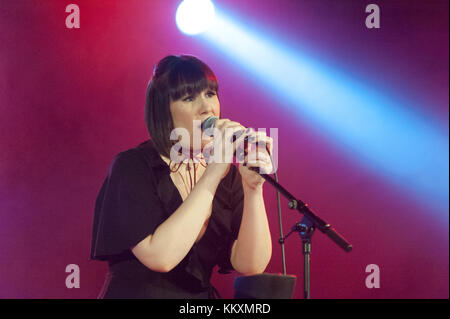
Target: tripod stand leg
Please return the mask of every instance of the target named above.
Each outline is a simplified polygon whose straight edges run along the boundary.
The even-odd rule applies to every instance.
[[[311,243],[308,241],[304,242],[303,243],[304,263],[304,299],[310,299],[310,263]]]

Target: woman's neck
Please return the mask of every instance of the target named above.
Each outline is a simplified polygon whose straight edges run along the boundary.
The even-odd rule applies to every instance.
[[[169,158],[161,154],[160,155],[160,156],[164,162],[168,165],[171,170],[171,171],[175,171],[182,170],[184,171],[194,167],[195,166],[196,168],[200,166],[206,167],[206,163],[202,153],[200,153],[195,156],[185,156],[182,157],[177,159],[177,161],[173,161]]]

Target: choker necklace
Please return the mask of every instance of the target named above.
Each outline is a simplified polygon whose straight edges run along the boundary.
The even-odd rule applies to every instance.
[[[175,163],[170,160],[169,165],[170,172],[174,173],[178,172],[182,180],[188,195],[191,192],[197,182],[197,176],[196,172],[200,164],[204,167],[207,166],[202,153],[201,152],[194,157],[192,150],[189,157],[178,163]],[[186,164],[186,170],[189,175],[189,188],[187,183],[183,177],[183,175],[180,171],[180,167],[184,164]],[[194,180],[192,180],[192,171],[193,169]]]

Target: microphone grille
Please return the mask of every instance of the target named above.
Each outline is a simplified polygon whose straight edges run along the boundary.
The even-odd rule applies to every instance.
[[[210,116],[202,123],[201,127],[204,132],[206,129],[213,128],[217,119],[219,119],[215,116]]]

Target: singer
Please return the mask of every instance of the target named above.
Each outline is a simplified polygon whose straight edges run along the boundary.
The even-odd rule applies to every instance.
[[[220,106],[217,80],[210,68],[196,57],[184,55],[178,56],[171,55],[164,58],[156,65],[146,93],[145,120],[151,138],[131,149],[118,153],[114,158],[96,200],[92,236],[91,259],[108,262],[108,272],[99,298],[157,298],[161,299],[210,298],[220,297],[217,290],[209,283],[213,269],[218,264],[220,274],[234,270],[245,275],[262,273],[270,261],[272,249],[271,237],[266,214],[263,195],[263,178],[248,168],[270,166],[270,159],[266,150],[250,150],[243,163],[239,163],[238,168],[230,161],[212,162],[204,160],[203,149],[208,145],[213,145],[215,152],[225,152],[226,146],[235,149],[244,139],[261,141],[270,146],[272,142],[270,137],[250,129],[246,129],[240,123],[220,118]],[[219,117],[213,127],[222,132],[224,137],[220,144],[212,138],[203,140],[197,147],[193,140],[194,123],[201,123],[211,116]],[[182,141],[170,139],[171,133],[175,128],[185,128],[190,134],[189,152],[183,152],[183,161],[175,161],[171,156],[171,148]],[[225,130],[241,131],[240,136],[235,140],[226,139]],[[254,161],[248,161],[251,152],[256,152]]]

